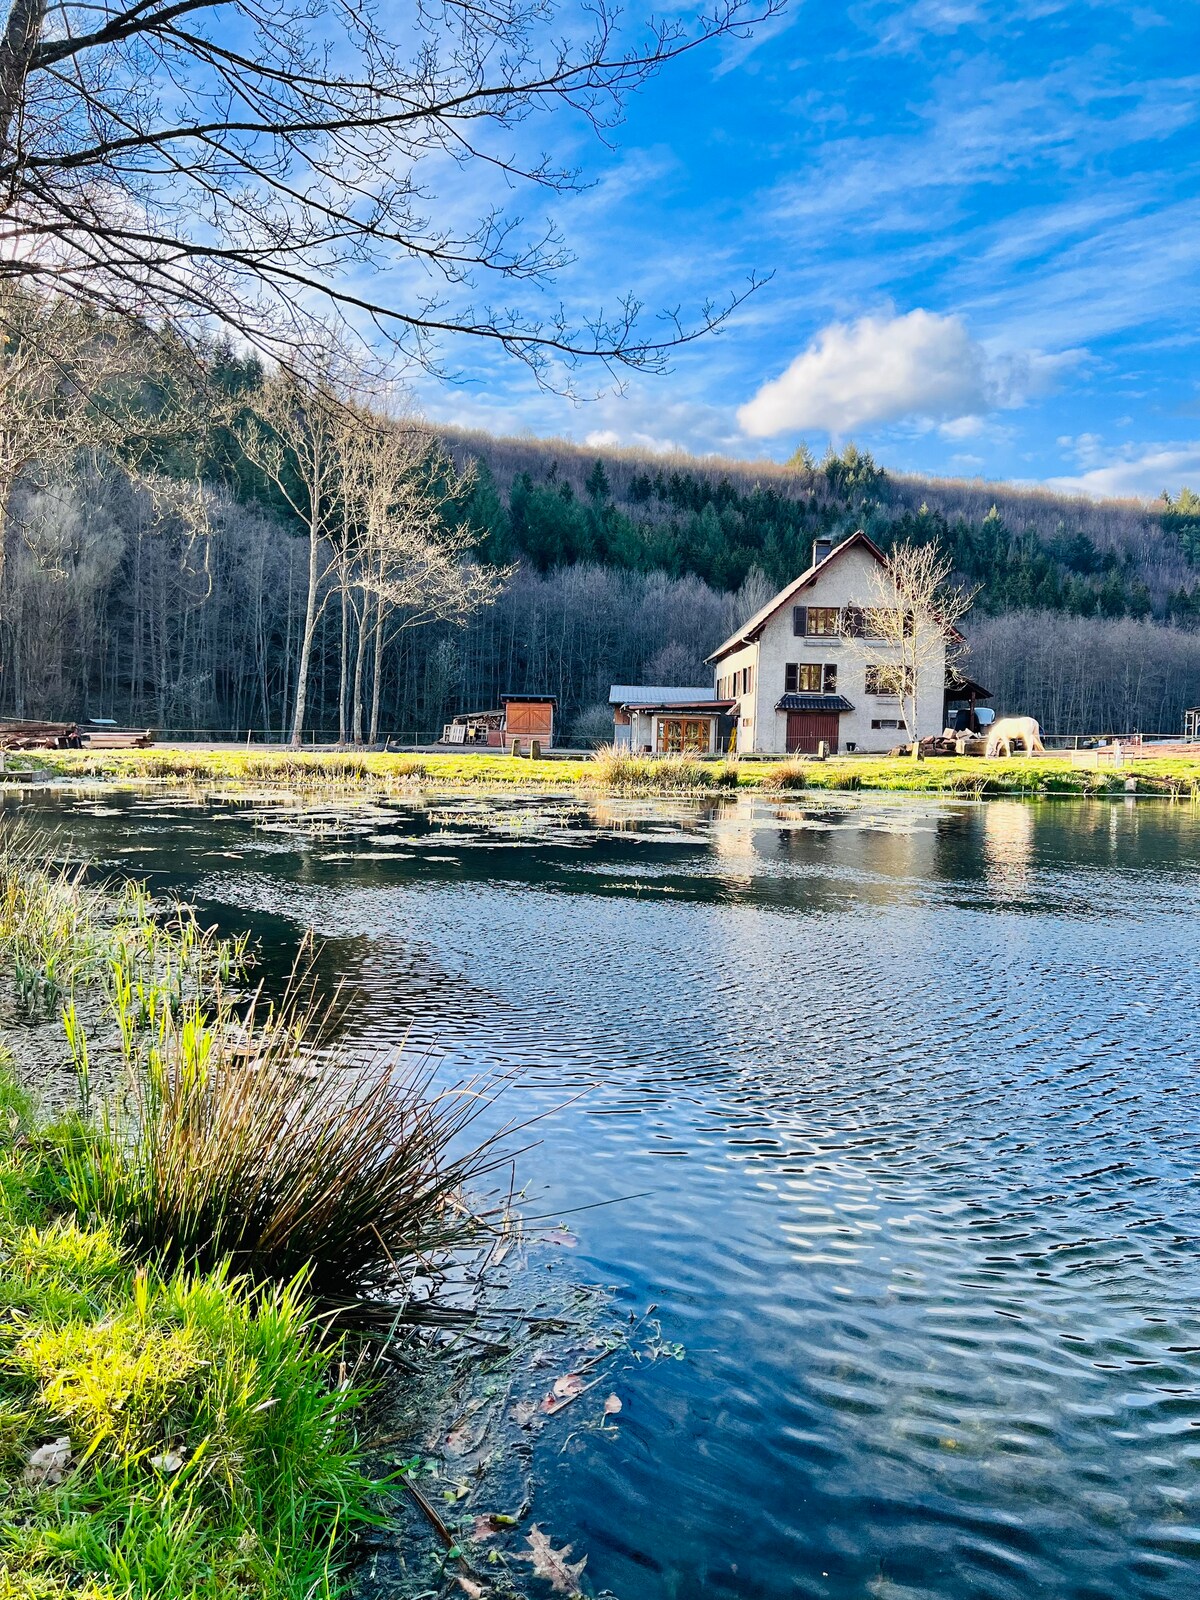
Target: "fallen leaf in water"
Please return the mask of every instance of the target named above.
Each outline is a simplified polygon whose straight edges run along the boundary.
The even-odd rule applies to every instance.
[[[517,1425],[523,1428],[529,1428],[538,1416],[539,1404],[533,1401],[518,1401],[510,1408],[510,1416]]]
[[[446,1450],[453,1455],[460,1455],[471,1449],[470,1429],[464,1424],[451,1430],[447,1435],[445,1441]]]
[[[578,1374],[567,1374],[555,1380],[551,1390],[542,1399],[540,1408],[543,1413],[552,1414],[563,1408],[588,1387]]]
[[[605,1416],[614,1415],[621,1412],[622,1408],[622,1402],[616,1394],[612,1393],[606,1398],[603,1408],[603,1412]]]
[[[577,1248],[578,1240],[574,1235],[564,1228],[557,1228],[548,1231],[542,1235],[543,1240],[548,1243],[557,1245],[567,1248]]]
[[[476,1516],[469,1536],[472,1542],[482,1542],[494,1536],[504,1529],[517,1526],[518,1519],[502,1513],[489,1513]]]
[[[579,1562],[572,1564],[566,1559],[572,1554],[572,1545],[566,1545],[555,1551],[549,1538],[534,1523],[527,1534],[530,1551],[518,1553],[519,1558],[532,1562],[535,1575],[549,1581],[556,1592],[572,1596],[579,1594],[580,1575],[587,1563],[586,1554]]]
[[[455,1573],[455,1579],[464,1593],[472,1600],[484,1600],[485,1592],[482,1586],[460,1573]]]
[[[71,1461],[71,1444],[69,1436],[62,1436],[54,1441],[41,1446],[33,1451],[24,1470],[24,1481],[33,1488],[55,1485],[61,1481]]]

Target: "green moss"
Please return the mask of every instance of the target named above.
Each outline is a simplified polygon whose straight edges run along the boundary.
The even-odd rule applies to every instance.
[[[169,1274],[130,1258],[109,1226],[51,1214],[41,1195],[40,1166],[55,1157],[55,1139],[44,1135],[40,1143],[7,1139],[0,1148],[0,1584],[0,1600],[117,1600],[289,1600],[340,1593],[348,1534],[373,1515],[373,1486],[361,1469],[351,1421],[362,1391],[328,1381],[340,1351],[321,1338],[301,1286],[255,1290],[224,1272]],[[60,1481],[30,1482],[26,1467],[37,1448],[66,1437],[71,1460]]]

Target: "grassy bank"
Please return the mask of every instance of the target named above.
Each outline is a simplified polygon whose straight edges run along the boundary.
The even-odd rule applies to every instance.
[[[307,1600],[344,1593],[351,1536],[379,1504],[355,1433],[365,1349],[379,1351],[378,1331],[439,1318],[426,1293],[440,1255],[476,1240],[488,1225],[462,1205],[463,1184],[488,1169],[488,1147],[451,1159],[445,1150],[470,1119],[471,1096],[432,1097],[427,1082],[364,1066],[342,1072],[326,1048],[314,1053],[326,1018],[297,1002],[266,1011],[232,995],[246,952],[201,930],[181,908],[154,908],[138,887],[111,892],[43,862],[30,844],[0,840],[0,983],[13,1041],[33,1033],[47,1059],[23,1065],[58,1112],[39,1117],[0,1034],[0,1414],[0,1596],[5,1600],[185,1600]],[[66,1075],[75,1096],[45,1092]]]
[[[970,796],[1034,794],[1123,795],[1131,778],[1137,793],[1180,797],[1200,790],[1200,760],[1190,756],[1136,761],[1119,770],[1078,765],[1065,755],[988,762],[978,758],[913,760],[847,755],[824,761],[794,758],[778,762],[654,757],[602,751],[593,759],[533,760],[470,752],[440,752],[418,755],[370,753],[299,753],[283,750],[211,750],[197,749],[96,752],[57,752],[28,759],[39,770],[62,778],[279,785],[302,789],[401,790],[410,787],[486,787],[541,792],[584,789],[627,795],[732,793],[759,790],[850,790],[956,794]]]

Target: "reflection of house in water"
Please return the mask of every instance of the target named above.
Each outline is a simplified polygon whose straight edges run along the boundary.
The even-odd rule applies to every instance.
[[[1010,889],[1025,886],[1033,856],[1035,817],[1033,805],[1022,801],[997,800],[988,801],[983,810],[983,852],[987,877],[992,886]]]
[[[857,807],[754,800],[723,812],[710,832],[713,850],[725,869],[744,883],[754,881],[754,897],[793,905],[802,900],[807,909],[844,906],[848,899],[883,905],[909,903],[939,871],[939,814],[914,813],[912,802],[897,807],[894,822],[884,810],[865,813]],[[789,872],[755,871],[756,863]]]

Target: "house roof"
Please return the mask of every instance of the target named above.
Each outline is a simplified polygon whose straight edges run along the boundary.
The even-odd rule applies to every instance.
[[[621,706],[632,705],[640,706],[652,703],[665,706],[692,704],[713,699],[711,683],[697,687],[612,685],[608,703]]]
[[[776,711],[809,712],[834,712],[840,714],[854,710],[853,705],[846,697],[836,694],[802,693],[786,693],[780,698],[775,707]]]
[[[882,564],[886,564],[886,557],[876,544],[860,529],[836,546],[830,553],[778,593],[737,631],[727,639],[706,659],[710,662],[716,662],[731,651],[754,641],[772,616],[817,579],[822,572],[845,552],[856,546],[862,546]]]
[[[992,697],[992,692],[959,672],[952,669],[947,673],[946,690],[951,699],[975,697],[986,699]]]
[[[732,699],[717,700],[709,696],[703,699],[691,700],[684,702],[627,702],[625,708],[632,711],[647,712],[668,712],[687,713],[692,712],[713,715],[718,715],[728,711],[738,703]]]

